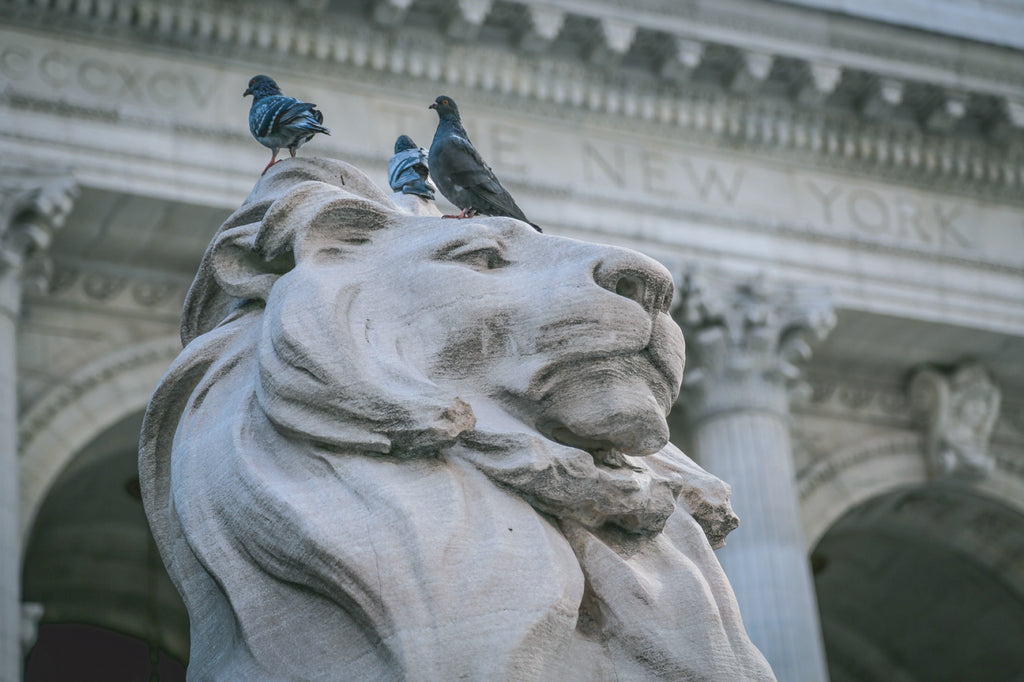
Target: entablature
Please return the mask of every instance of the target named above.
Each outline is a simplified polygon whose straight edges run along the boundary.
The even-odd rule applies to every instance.
[[[191,53],[219,63],[245,61],[307,76],[328,77],[340,71],[370,79],[396,78],[420,89],[469,88],[499,106],[533,107],[543,113],[628,119],[637,127],[695,141],[778,155],[938,189],[1019,202],[1024,186],[1024,63],[1018,50],[831,13],[749,0],[623,3],[610,1],[551,0],[543,3],[503,0],[308,0],[300,3],[172,2],[165,0],[37,1],[25,3],[5,0],[9,23]],[[40,68],[40,77],[80,77],[98,84],[113,79],[99,64],[66,65],[55,59]],[[7,97],[19,97],[18,75],[30,68],[27,54],[8,46],[0,65],[13,82]],[[131,77],[121,90],[173,92],[172,78],[153,84]]]

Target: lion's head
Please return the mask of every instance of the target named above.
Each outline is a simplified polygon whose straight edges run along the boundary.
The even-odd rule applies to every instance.
[[[186,310],[185,341],[226,313],[224,307],[210,304],[215,297],[265,301],[264,337],[260,348],[261,404],[278,427],[334,446],[397,454],[433,451],[474,427],[488,431],[537,431],[555,442],[588,451],[599,465],[621,466],[619,454],[646,455],[659,451],[669,441],[665,418],[678,394],[683,366],[683,338],[667,311],[672,297],[672,278],[661,264],[633,251],[540,234],[513,218],[443,220],[402,214],[351,167],[314,160],[268,176],[213,242],[203,269],[213,277],[197,283]]]

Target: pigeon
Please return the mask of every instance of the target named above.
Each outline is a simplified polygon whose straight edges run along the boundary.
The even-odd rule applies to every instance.
[[[401,135],[396,140],[394,150],[394,156],[390,159],[388,173],[389,183],[393,191],[420,196],[429,200],[435,200],[434,188],[428,179],[427,151],[417,146],[409,136]]]
[[[538,231],[542,231],[540,227],[529,221],[509,193],[500,183],[491,169],[484,161],[469,139],[462,124],[458,108],[454,100],[449,96],[441,95],[427,108],[435,109],[440,117],[429,153],[430,163],[430,175],[443,195],[462,211],[459,215],[444,217],[457,218],[468,218],[480,213],[486,215],[511,217],[528,223]]]
[[[280,148],[287,147],[293,159],[299,147],[313,138],[316,133],[330,134],[329,130],[323,126],[323,115],[314,104],[302,102],[292,97],[284,96],[276,82],[266,75],[257,75],[250,80],[243,96],[253,95],[253,99],[249,115],[249,126],[252,134],[258,142],[272,150],[272,158],[261,175],[277,162],[277,156]]]

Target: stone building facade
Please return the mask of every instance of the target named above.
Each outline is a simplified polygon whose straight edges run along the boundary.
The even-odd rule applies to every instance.
[[[299,152],[346,159],[385,182],[394,137],[404,132],[427,147],[437,119],[426,107],[441,92],[459,101],[470,135],[528,215],[549,233],[630,246],[659,259],[677,275],[676,315],[689,343],[684,393],[672,417],[674,442],[731,484],[742,524],[719,555],[734,585],[748,629],[782,680],[1004,680],[1024,673],[1024,235],[1024,8],[1012,0],[936,1],[925,11],[906,1],[770,0],[302,0],[269,2],[141,0],[2,0],[0,26],[0,552],[0,681],[21,679],[23,649],[53,647],[67,646],[78,623],[136,638],[154,668],[188,658],[187,616],[155,553],[138,503],[135,456],[141,414],[157,381],[180,347],[176,328],[185,292],[212,232],[247,194],[268,156],[247,132],[245,84],[256,73],[269,73],[292,95],[318,104],[332,132]]]

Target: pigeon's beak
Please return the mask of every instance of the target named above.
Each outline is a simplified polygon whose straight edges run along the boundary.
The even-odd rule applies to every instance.
[[[432,103],[427,107],[430,109],[437,109],[437,103],[435,102],[436,103]]]
[[[243,97],[248,96],[253,94],[251,88],[247,88],[243,94]]]

